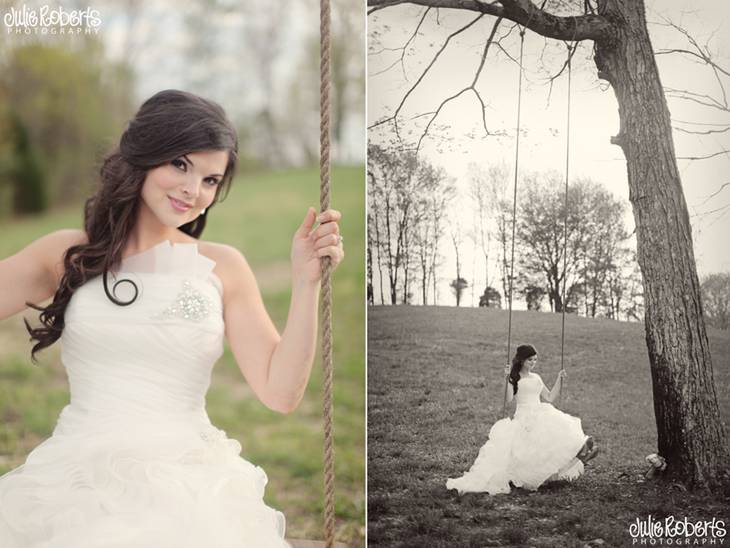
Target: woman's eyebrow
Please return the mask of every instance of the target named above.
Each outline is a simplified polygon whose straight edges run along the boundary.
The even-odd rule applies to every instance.
[[[193,162],[189,159],[187,155],[183,155],[182,158],[183,158],[189,163],[191,167],[195,167],[194,166]],[[210,176],[214,176],[223,177],[223,175],[218,173],[214,173],[209,175]]]

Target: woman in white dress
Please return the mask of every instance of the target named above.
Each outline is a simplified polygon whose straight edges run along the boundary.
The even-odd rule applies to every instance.
[[[41,311],[39,328],[27,327],[34,341],[33,354],[61,339],[62,361],[69,378],[71,400],[61,413],[52,436],[32,451],[24,464],[0,477],[0,546],[4,548],[228,548],[285,546],[283,515],[263,503],[266,474],[240,456],[241,445],[211,424],[204,407],[212,368],[222,353],[226,338],[242,374],[264,406],[283,413],[294,411],[303,396],[315,353],[321,257],[329,257],[334,267],[344,258],[337,210],[319,213],[310,207],[293,238],[291,256],[292,293],[287,325],[280,335],[266,312],[254,277],[243,255],[232,246],[199,240],[208,216],[233,177],[237,159],[237,135],[220,105],[186,92],[166,90],[148,99],[130,122],[117,147],[103,162],[99,189],[85,204],[84,230],[61,230],[44,236],[0,263],[0,320],[32,306]],[[52,301],[45,309],[37,304],[51,297]]]
[[[447,480],[447,489],[456,489],[460,494],[465,492],[510,493],[510,485],[536,491],[545,481],[561,479],[573,480],[584,473],[584,463],[597,456],[598,448],[591,438],[583,433],[580,419],[559,411],[551,404],[559,395],[565,371],[561,370],[552,390],[548,390],[539,375],[533,371],[537,364],[537,352],[532,345],[520,345],[517,349],[511,365],[504,370],[512,389],[508,391],[508,401],[516,400],[515,417],[498,420],[491,428],[487,442],[482,446],[472,467],[461,477]]]

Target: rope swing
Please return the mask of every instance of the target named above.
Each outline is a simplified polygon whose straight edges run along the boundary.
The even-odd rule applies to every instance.
[[[523,73],[523,61],[525,29],[523,26],[520,30],[520,45],[519,66],[518,89],[516,136],[514,178],[514,184],[512,214],[512,225],[511,254],[509,280],[508,287],[509,291],[508,298],[509,315],[508,316],[508,337],[506,351],[507,356],[506,363],[510,363],[511,347],[512,319],[513,281],[515,246],[516,215],[517,201],[517,193],[519,162],[519,148],[520,142],[521,120],[522,87]],[[502,416],[506,416],[507,394],[509,387],[508,378],[505,378],[505,385],[503,403]]]
[[[572,67],[571,60],[577,44],[572,45],[566,44],[568,51],[568,57],[566,65],[568,78],[567,95],[566,146],[565,183],[563,221],[563,283],[561,295],[561,305],[562,311],[561,330],[560,365],[561,371],[565,370],[565,327],[566,307],[567,265],[568,242],[567,233],[570,154],[571,110]],[[519,171],[519,158],[521,123],[522,88],[525,27],[520,27],[520,43],[517,110],[514,174],[514,185],[512,211],[512,230],[511,251],[508,290],[508,332],[506,353],[507,357],[506,362],[510,364],[512,329],[512,314],[515,247],[515,242],[517,207],[517,190]],[[502,416],[506,416],[506,410],[509,385],[509,379],[505,377],[505,383]],[[561,406],[564,388],[562,379],[558,405]]]
[[[333,548],[335,535],[334,473],[333,414],[333,378],[331,266],[330,258],[326,256],[321,259],[321,323],[322,345],[323,383],[324,462],[324,528],[326,548]],[[330,81],[330,0],[320,0],[320,211],[323,212],[330,208],[330,101],[329,97]]]
[[[565,44],[568,50],[567,69],[568,74],[566,128],[566,153],[565,176],[564,217],[563,281],[561,300],[562,306],[561,335],[561,371],[565,371],[564,358],[565,336],[566,300],[567,274],[567,268],[568,240],[567,235],[569,178],[570,156],[571,101],[572,72],[571,65],[572,56],[577,44],[572,47],[568,44]],[[562,377],[558,403],[559,407],[562,407],[563,393],[565,389],[564,379]]]

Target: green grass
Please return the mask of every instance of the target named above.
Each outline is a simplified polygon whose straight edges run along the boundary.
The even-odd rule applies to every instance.
[[[294,414],[283,416],[266,409],[248,389],[228,348],[216,366],[206,404],[212,422],[242,443],[242,456],[265,469],[269,478],[265,501],[285,513],[289,538],[321,538],[322,478],[321,372],[318,360],[303,403]],[[365,435],[364,252],[364,172],[362,167],[334,168],[332,205],[343,212],[342,232],[346,243],[347,257],[334,274],[334,317],[336,494],[337,538],[353,546],[364,546],[365,505],[364,482]],[[316,170],[307,169],[238,176],[227,199],[212,209],[203,239],[234,245],[243,252],[257,275],[268,311],[279,328],[284,327],[289,301],[289,254],[291,239],[310,205],[318,208],[319,179]],[[30,310],[0,322],[0,466],[0,474],[21,464],[31,449],[51,434],[61,408],[68,402],[68,390],[57,344],[39,355],[41,364],[33,367],[29,358],[30,345],[22,321],[22,316],[37,324],[37,312]],[[18,218],[0,223],[0,257],[7,257],[42,235],[62,227],[81,227],[81,205],[52,212],[40,217]]]
[[[506,360],[507,312],[471,308],[398,306],[368,308],[368,543],[374,546],[420,547],[491,546],[581,547],[600,537],[606,546],[631,546],[627,526],[638,517],[673,514],[677,519],[726,519],[730,513],[729,494],[717,496],[684,492],[680,487],[644,480],[645,456],[656,451],[656,437],[647,352],[642,325],[598,319],[591,320],[570,315],[566,320],[566,395],[560,408],[581,418],[585,433],[593,435],[603,451],[586,468],[586,474],[573,483],[557,482],[542,486],[535,494],[517,489],[507,495],[468,494],[461,497],[445,488],[446,478],[459,476],[470,467],[492,424],[502,416],[503,365]],[[535,344],[541,356],[538,372],[550,388],[555,380],[560,364],[560,315],[515,311],[513,319],[513,342]],[[730,333],[710,329],[716,387],[725,424],[730,416]]]

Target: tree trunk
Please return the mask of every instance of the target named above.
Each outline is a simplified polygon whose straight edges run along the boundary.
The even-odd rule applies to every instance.
[[[373,284],[373,258],[372,247],[368,245],[366,256],[367,268],[367,295],[366,299],[367,305],[374,305]]]
[[[651,370],[659,452],[668,462],[668,476],[686,481],[692,486],[717,485],[729,458],[724,428],[720,418],[713,378],[713,370],[703,314],[689,219],[676,161],[669,114],[645,20],[643,0],[603,0],[600,7],[601,14],[613,24],[613,31],[609,37],[597,41],[595,60],[600,77],[610,82],[616,94],[619,107],[620,132],[611,140],[622,148],[626,157],[631,201],[636,226],[638,263],[643,277],[645,305],[645,331]]]
[[[379,275],[379,284],[381,301],[381,305],[385,305],[385,297],[383,285],[382,255],[382,246],[380,238],[379,229],[379,223],[377,214],[377,210],[373,208],[374,213],[373,218],[374,225],[375,229],[375,236],[377,256],[377,264]]]
[[[389,194],[386,194],[386,198],[385,202],[386,206],[385,210],[386,218],[386,242],[388,254],[388,273],[390,285],[390,291],[391,305],[396,305],[396,292],[398,269],[398,262],[397,253],[395,259],[393,257],[391,245],[391,237],[390,214],[391,214]]]

